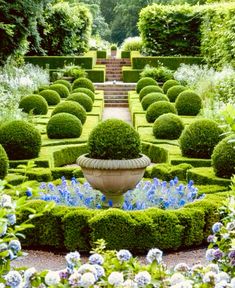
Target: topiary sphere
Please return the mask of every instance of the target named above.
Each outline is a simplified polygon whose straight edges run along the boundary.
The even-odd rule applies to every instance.
[[[72,86],[72,90],[75,90],[77,88],[86,88],[92,91],[93,93],[95,90],[95,88],[91,80],[82,77],[77,79],[73,82]]]
[[[36,115],[43,115],[47,114],[48,110],[48,105],[46,101],[41,95],[33,94],[31,95],[29,95],[22,98],[19,104],[19,108],[21,108],[23,112],[30,113],[28,112],[33,111],[33,114]]]
[[[61,84],[54,84],[50,86],[50,89],[55,91],[59,94],[61,98],[66,98],[68,97],[70,93],[68,88],[65,85]]]
[[[139,93],[144,87],[152,85],[157,86],[158,86],[157,81],[150,77],[143,77],[145,78],[141,78],[137,83],[136,88],[136,92]]]
[[[43,86],[39,86],[38,89],[39,92],[45,90],[50,89],[50,86],[48,85],[41,85]]]
[[[149,123],[153,123],[158,117],[164,114],[169,113],[177,114],[177,111],[172,103],[165,101],[159,101],[154,103],[149,106],[146,112],[146,119]]]
[[[229,140],[231,139],[231,135],[230,137],[227,137],[218,143],[215,147],[213,151],[212,158],[212,165],[216,176],[224,178],[230,178],[235,172],[235,154],[234,143],[230,143]]]
[[[47,102],[48,105],[57,105],[60,101],[61,100],[60,95],[55,91],[51,90],[47,89],[49,90],[44,90],[39,93]]]
[[[176,85],[168,89],[167,94],[168,99],[169,97],[170,102],[175,102],[175,101],[179,94],[187,89],[187,88],[181,85]]]
[[[72,86],[70,82],[66,80],[61,79],[54,81],[53,85],[54,84],[62,84],[67,87],[70,92],[72,91]]]
[[[194,92],[190,90],[186,90],[182,92],[178,95],[178,96],[175,103],[175,106],[177,110],[179,115],[184,115],[195,116],[199,113],[201,108],[202,108],[202,101],[201,97]]]
[[[169,100],[167,96],[161,93],[158,93],[154,92],[152,93],[151,93],[145,96],[144,97],[141,102],[141,104],[144,110],[148,110],[146,109],[153,103],[160,101],[168,101],[169,103]]]
[[[0,127],[0,143],[5,150],[10,160],[18,160],[29,159],[38,157],[40,151],[41,145],[41,136],[39,131],[31,124],[25,121],[21,120],[13,120],[15,121],[8,122],[4,124]]]
[[[141,90],[139,94],[139,96],[140,102],[144,97],[145,96],[153,92],[162,93],[163,95],[163,90],[158,86],[152,85],[148,85],[150,86],[147,86],[142,89]]]
[[[93,102],[94,102],[95,98],[95,94],[89,89],[85,88],[77,88],[71,92],[73,93],[71,94],[76,93],[84,93],[90,97]]]
[[[125,122],[121,120],[117,119],[109,119],[103,122],[102,122],[95,127],[92,131],[89,137],[88,141],[89,157],[93,158],[102,159],[132,159],[140,157],[141,149],[141,144],[140,137],[136,130],[131,126]]]
[[[171,140],[179,138],[184,128],[184,124],[179,116],[171,113],[167,113],[160,116],[156,119],[153,125],[153,133],[156,138],[161,139],[171,139]]]
[[[179,139],[180,147],[183,156],[194,158],[204,158],[208,159],[210,158],[214,148],[221,139],[221,135],[222,131],[221,129],[215,121],[208,119],[201,119],[197,120],[184,129]]]
[[[176,85],[180,85],[180,83],[176,80],[167,80],[163,85],[163,87],[162,87],[165,94],[167,94],[168,89],[169,89],[174,86]]]
[[[80,137],[80,136],[82,132],[82,124],[80,120],[75,116],[71,114],[67,113],[60,113],[51,117],[47,125],[47,134],[48,138],[53,139],[74,138]]]
[[[85,112],[89,112],[91,111],[93,106],[93,102],[92,102],[91,98],[84,93],[74,93],[70,95],[67,99],[67,100],[72,101],[78,102],[79,104],[83,106],[83,108],[87,111]]]
[[[67,113],[71,114],[75,116],[80,120],[82,124],[84,124],[86,120],[86,112],[84,108],[78,103],[74,101],[66,101],[61,103],[60,103],[56,106],[51,115],[52,116],[59,113]]]
[[[9,162],[8,157],[6,152],[2,146],[1,144],[0,147],[0,178],[1,180],[4,179],[7,174],[9,165]]]

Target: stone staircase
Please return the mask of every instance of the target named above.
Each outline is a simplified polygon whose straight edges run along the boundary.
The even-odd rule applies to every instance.
[[[104,91],[104,95],[105,107],[128,107],[128,91],[135,90],[135,88],[136,84],[134,83],[112,82],[108,81],[110,82],[98,83],[95,84],[95,88],[98,90],[102,90]]]
[[[109,58],[107,59],[97,59],[97,64],[101,64],[106,65],[106,81],[112,81],[116,80],[117,81],[121,81],[122,79],[122,67],[125,66],[130,66],[131,64],[130,59],[123,59]]]
[[[131,64],[130,59],[123,59],[109,58],[107,59],[98,59],[96,64],[101,64],[106,65],[106,81],[108,82],[102,83],[96,83],[95,86],[97,90],[104,90],[104,95],[105,107],[128,107],[128,91],[135,89],[135,83],[122,83],[122,66],[130,66]]]

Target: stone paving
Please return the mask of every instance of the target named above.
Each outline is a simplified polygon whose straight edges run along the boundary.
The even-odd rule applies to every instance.
[[[129,110],[129,108],[121,107],[105,107],[104,109],[102,121],[103,120],[114,118],[120,119],[130,124],[131,124],[131,116]]]

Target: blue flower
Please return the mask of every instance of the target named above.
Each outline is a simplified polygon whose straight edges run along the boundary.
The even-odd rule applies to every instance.
[[[114,201],[110,200],[108,202],[109,207],[113,207],[113,202]]]
[[[213,223],[212,230],[214,234],[218,233],[223,225],[221,222],[216,222],[214,225]]]
[[[95,264],[102,265],[104,263],[104,259],[103,256],[97,253],[94,254],[89,257],[89,262],[94,265]]]
[[[122,262],[128,261],[132,258],[132,254],[127,250],[123,249],[121,251],[120,249],[117,253],[117,259]]]

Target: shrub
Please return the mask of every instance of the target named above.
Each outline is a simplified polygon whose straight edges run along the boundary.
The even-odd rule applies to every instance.
[[[215,147],[213,151],[212,158],[212,165],[216,176],[226,178],[230,178],[235,172],[235,154],[234,143],[229,142],[230,138],[229,136],[218,143]]]
[[[139,96],[140,102],[142,100],[144,96],[153,92],[163,93],[163,90],[158,86],[152,85],[148,85],[150,86],[147,86],[142,89],[141,90],[139,94]]]
[[[176,85],[177,85],[181,84],[177,81],[175,80],[170,79],[172,80],[167,80],[163,85],[163,87],[162,87],[165,94],[167,93],[168,89]]]
[[[125,39],[121,46],[121,49],[124,51],[141,51],[142,49],[143,44],[141,38],[142,37],[129,37]]]
[[[184,128],[184,125],[180,117],[176,115],[171,113],[167,113],[160,116],[156,119],[153,125],[153,133],[156,138],[161,139],[178,139],[180,136]]]
[[[55,91],[59,94],[61,98],[66,98],[68,97],[70,93],[68,88],[65,85],[61,84],[52,84],[50,87],[50,89]]]
[[[82,104],[83,108],[87,111],[85,112],[89,112],[91,111],[93,106],[93,102],[92,102],[91,98],[84,93],[74,93],[70,95],[67,99],[68,100],[78,102],[81,106]]]
[[[170,102],[175,102],[175,101],[180,93],[186,90],[187,88],[181,85],[176,85],[168,89],[167,94],[168,99],[169,97]]]
[[[141,150],[141,146],[140,137],[133,127],[123,121],[116,119],[108,119],[97,126],[93,129],[89,137],[88,141],[89,157],[93,158],[102,159],[128,159],[139,158]]]
[[[71,78],[76,79],[82,77],[83,77],[83,78],[87,76],[87,74],[85,70],[79,66],[75,66],[71,65],[73,66],[67,66],[65,67],[64,76],[73,77]]]
[[[48,105],[57,105],[60,101],[61,100],[60,96],[56,91],[52,90],[51,90],[47,89],[49,90],[44,90],[39,93],[47,102]]]
[[[158,102],[151,104],[148,108],[146,112],[146,119],[149,123],[153,123],[159,116],[163,114],[170,113],[177,114],[177,112],[173,104],[169,102],[165,101],[158,101]]]
[[[52,116],[59,113],[67,113],[71,114],[75,116],[80,120],[82,124],[84,124],[86,120],[86,112],[84,108],[78,103],[74,101],[65,101],[67,102],[60,103],[56,106],[52,113]]]
[[[42,85],[38,87],[38,91],[40,92],[41,91],[50,89],[50,86],[48,85]]]
[[[155,82],[157,81],[149,77],[143,77],[145,78],[141,78],[137,83],[136,88],[136,92],[139,93],[143,88],[147,86],[152,85],[158,86],[157,82]]]
[[[80,120],[75,116],[71,114],[67,113],[59,113],[50,118],[47,125],[47,132],[48,138],[55,139],[71,138],[75,138],[80,137],[80,136],[82,132],[82,125]]]
[[[86,88],[92,91],[93,93],[95,90],[95,88],[91,80],[90,80],[86,78],[79,78],[77,79],[73,82],[72,89],[73,90],[77,88]]]
[[[60,79],[58,80],[57,80],[52,84],[62,84],[67,87],[70,92],[71,92],[72,88],[72,86],[70,82],[66,80]]]
[[[173,78],[173,71],[168,68],[164,66],[160,63],[157,64],[160,65],[156,67],[152,67],[148,65],[145,66],[144,70],[140,73],[141,77],[150,77],[154,79],[159,82],[164,82],[168,80]]]
[[[90,97],[93,102],[94,102],[95,98],[95,94],[89,89],[85,88],[77,88],[73,90],[72,93],[72,94],[75,93],[84,93]]]
[[[144,97],[141,102],[141,104],[144,110],[148,110],[146,109],[153,103],[160,101],[169,101],[168,97],[165,95],[161,93],[158,93],[155,92],[151,93],[145,96]]]
[[[194,122],[187,127],[185,129],[182,133],[179,139],[180,147],[183,156],[194,158],[204,158],[208,159],[210,158],[214,148],[220,140],[222,131],[216,122],[212,120],[206,119],[201,119]]]
[[[190,90],[186,90],[182,92],[178,95],[178,96],[175,103],[175,106],[177,110],[179,115],[186,115],[193,116],[197,115],[202,107],[202,101],[201,97],[194,92]]]
[[[38,130],[31,124],[25,121],[19,120],[13,120],[15,121],[8,122],[4,124],[0,127],[0,142],[5,150],[10,160],[14,160],[29,159],[38,157],[40,151],[41,143],[41,136]]]
[[[7,174],[9,163],[8,157],[6,152],[2,146],[1,144],[0,147],[0,179],[4,179]]]
[[[43,115],[47,114],[48,110],[48,105],[45,99],[40,95],[32,94],[33,95],[29,95],[22,98],[19,104],[19,108],[21,108],[24,112],[28,113],[33,110],[33,114],[38,115]]]

